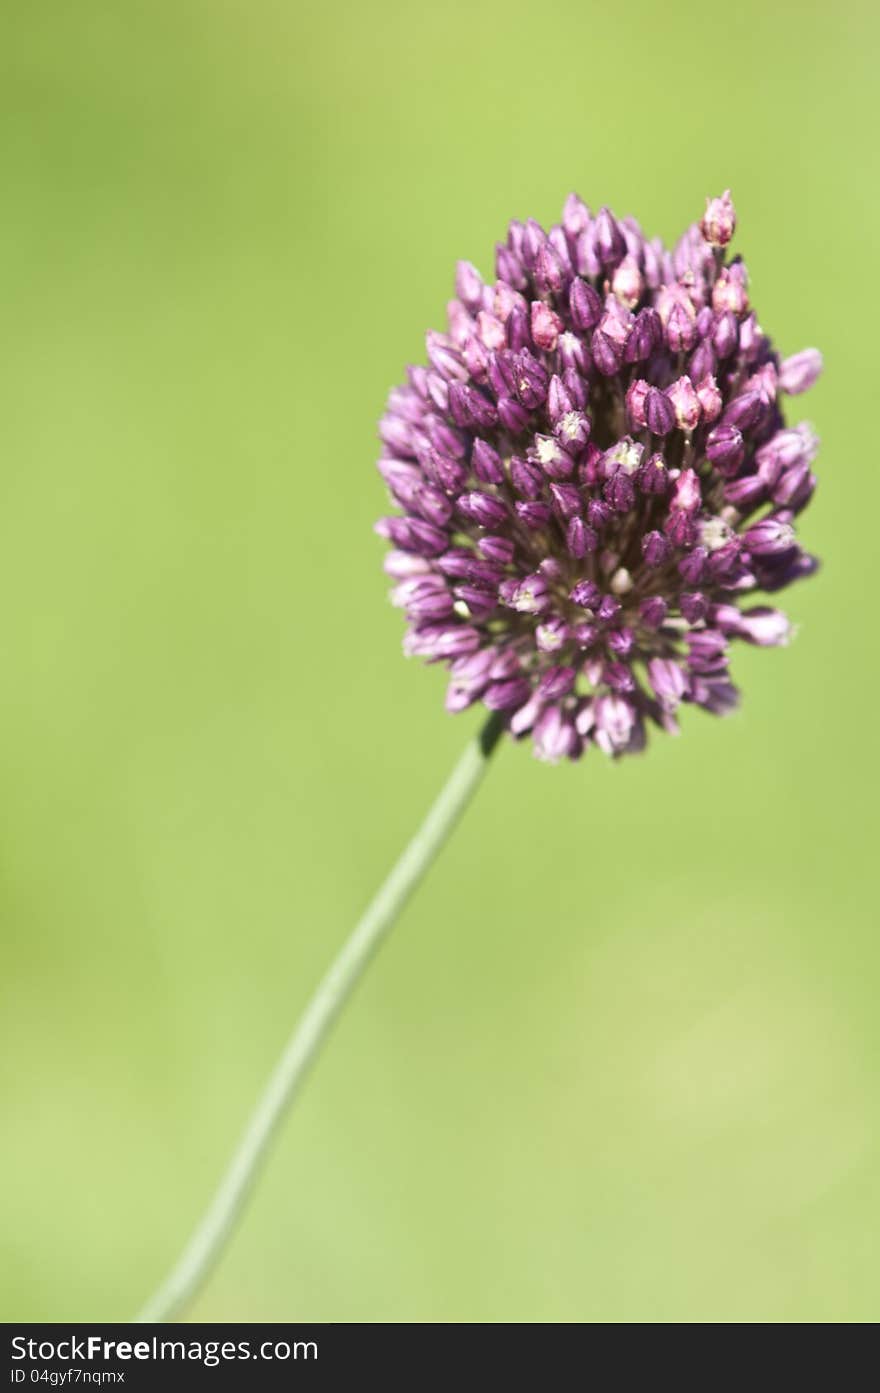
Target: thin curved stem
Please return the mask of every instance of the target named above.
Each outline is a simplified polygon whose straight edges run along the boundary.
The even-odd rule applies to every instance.
[[[202,1219],[173,1269],[137,1317],[140,1322],[169,1321],[192,1300],[218,1259],[243,1210],[276,1133],[341,1010],[416,886],[430,867],[460,817],[481,780],[503,728],[502,719],[493,715],[467,746],[429,812],[324,976],[295,1028],[250,1117],[226,1171]]]

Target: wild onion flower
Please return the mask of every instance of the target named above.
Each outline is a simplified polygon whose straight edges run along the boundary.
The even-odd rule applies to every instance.
[[[712,200],[671,251],[604,207],[594,216],[577,196],[567,198],[561,223],[546,232],[536,221],[511,222],[506,242],[496,245],[494,284],[485,284],[473,265],[459,262],[446,333],[427,333],[427,366],[410,366],[407,384],[392,391],[380,429],[384,452],[378,466],[400,513],[383,519],[376,529],[394,545],[384,564],[395,583],[391,598],[407,615],[406,653],[449,666],[448,710],[458,712],[481,700],[518,738],[530,733],[540,759],[578,758],[591,742],[612,756],[643,749],[648,721],[675,731],[677,707],[687,701],[717,715],[732,711],[739,697],[728,673],[728,647],[736,639],[763,646],[786,643],[791,629],[783,612],[749,598],[778,591],[817,567],[798,543],[793,523],[814,492],[817,440],[809,425],[785,426],[781,398],[807,390],[821,372],[821,355],[812,348],[781,361],[751,308],[745,263],[725,254],[737,221],[729,192]]]
[[[167,1319],[190,1302],[229,1239],[280,1124],[345,1003],[481,782],[504,728],[519,738],[531,732],[540,759],[578,758],[591,742],[613,757],[643,748],[648,720],[672,731],[682,701],[721,715],[737,704],[726,657],[732,639],[768,647],[788,640],[789,622],[776,608],[747,601],[753,591],[776,592],[816,567],[797,542],[793,522],[813,494],[816,439],[807,425],[785,427],[780,397],[805,391],[821,372],[821,356],[812,348],[780,361],[750,307],[745,266],[725,256],[737,219],[727,192],[682,237],[672,253],[603,207],[595,217],[574,194],[548,234],[536,222],[514,223],[496,251],[496,282],[487,287],[473,265],[459,263],[447,334],[427,334],[428,366],[410,367],[408,384],[393,391],[380,429],[385,451],[379,467],[400,512],[377,525],[394,546],[385,563],[409,623],[404,650],[451,669],[447,708],[455,713],[480,700],[492,713],[458,761],[427,814],[339,951],[296,1025],[248,1121],[222,1180],[179,1259],[141,1314],[142,1321]]]

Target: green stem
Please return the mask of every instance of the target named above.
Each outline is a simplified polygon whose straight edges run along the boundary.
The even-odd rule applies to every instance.
[[[194,1298],[221,1254],[245,1206],[276,1133],[341,1010],[409,898],[443,846],[481,780],[504,726],[499,717],[492,715],[477,736],[470,741],[432,807],[323,978],[295,1028],[247,1124],[229,1164],[207,1210],[172,1271],[138,1315],[140,1323],[171,1320]]]

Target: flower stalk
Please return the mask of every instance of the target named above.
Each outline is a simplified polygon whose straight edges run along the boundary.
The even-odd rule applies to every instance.
[[[173,1269],[136,1318],[143,1324],[171,1320],[190,1304],[219,1259],[243,1211],[279,1129],[342,1009],[418,884],[425,875],[461,817],[483,777],[503,729],[501,717],[493,714],[468,744],[424,820],[362,916],[316,990],[294,1030],[251,1115],[225,1173],[205,1213]]]

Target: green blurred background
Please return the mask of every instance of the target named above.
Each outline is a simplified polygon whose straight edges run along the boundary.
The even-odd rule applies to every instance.
[[[485,269],[511,215],[554,221],[570,188],[670,238],[702,212],[705,195],[732,185],[760,318],[784,352],[821,345],[827,375],[804,402],[823,439],[820,489],[803,529],[826,568],[788,600],[801,634],[789,650],[737,652],[745,708],[726,723],[693,714],[680,741],[658,737],[646,758],[548,769],[510,746],[358,995],[285,1130],[243,1226],[191,1314],[202,1319],[745,1321],[876,1319],[880,1123],[875,896],[876,652],[871,620],[879,473],[862,434],[876,398],[874,254],[880,207],[873,124],[880,19],[865,6],[546,3],[305,5],[269,0],[51,0],[20,7],[6,1],[0,48],[2,422],[0,771],[2,952],[0,1214],[0,1312],[7,1319],[127,1319],[164,1272],[205,1202],[253,1098],[310,989],[477,722],[442,712],[443,675],[400,658],[401,616],[388,605],[373,520],[384,508],[374,427],[387,391],[441,320],[457,256]]]

